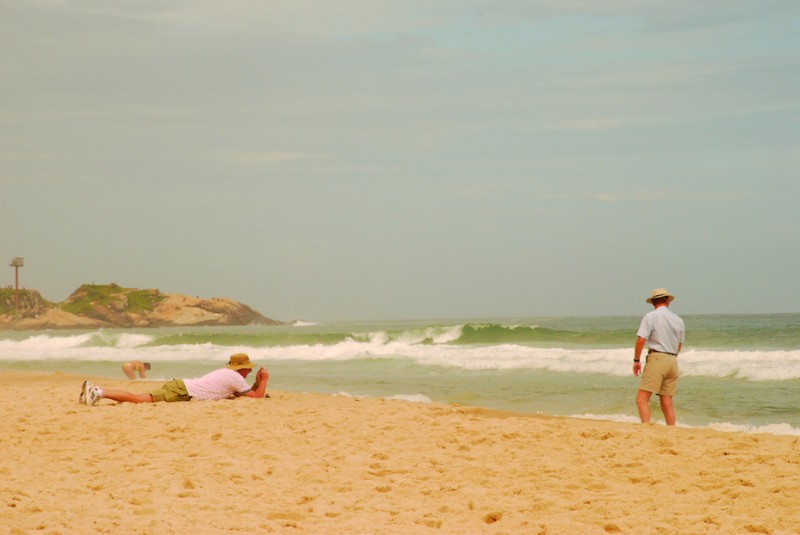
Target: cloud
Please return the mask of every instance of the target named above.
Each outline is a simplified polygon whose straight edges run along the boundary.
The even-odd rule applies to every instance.
[[[232,161],[241,165],[266,165],[270,166],[289,161],[304,159],[315,157],[313,155],[293,152],[240,152],[232,155]]]
[[[316,0],[295,0],[291,2],[253,2],[249,0],[231,0],[224,2],[213,0],[194,0],[190,2],[174,1],[125,4],[118,14],[124,17],[152,22],[167,30],[185,33],[205,33],[214,34],[247,32],[290,34],[310,36],[337,35],[348,35],[373,32],[377,24],[384,31],[402,31],[411,29],[419,25],[428,25],[426,17],[419,17],[419,6],[408,6],[404,3],[389,1],[362,2],[358,0],[344,0],[333,3],[320,2]],[[431,6],[425,5],[426,12]]]
[[[46,160],[52,157],[49,153],[41,152],[32,152],[10,151],[0,151],[0,161],[19,161],[42,160]]]
[[[624,196],[607,193],[588,193],[586,194],[540,194],[531,196],[531,200],[538,201],[586,201],[609,202],[617,202],[625,199]]]
[[[628,118],[622,117],[599,117],[597,118],[576,119],[559,122],[549,128],[553,130],[570,130],[585,131],[614,130],[640,126],[648,124],[655,124],[661,122],[657,119],[648,117],[632,117]]]
[[[689,202],[706,203],[714,201],[740,201],[749,199],[764,194],[732,189],[730,190],[641,190],[626,192],[585,192],[545,194],[536,194],[529,197],[532,201],[589,201],[605,203],[627,202],[644,203],[669,202]]]

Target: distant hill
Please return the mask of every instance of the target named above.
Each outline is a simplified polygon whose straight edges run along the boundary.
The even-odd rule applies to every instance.
[[[104,285],[83,284],[61,303],[51,303],[43,298],[37,290],[19,290],[19,318],[16,314],[15,290],[11,288],[0,288],[0,329],[43,329],[66,328],[131,327],[150,327],[259,324],[280,326],[283,322],[268,318],[246,305],[230,299],[220,298],[203,299],[179,294],[163,293],[156,289],[125,288],[113,283]]]

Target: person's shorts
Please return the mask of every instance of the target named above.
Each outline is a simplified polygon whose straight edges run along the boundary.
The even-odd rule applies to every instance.
[[[640,386],[640,390],[656,393],[660,396],[674,396],[677,389],[677,384],[679,372],[677,360],[676,356],[654,352],[647,356],[646,364],[643,372]]]
[[[183,380],[178,379],[174,379],[166,383],[159,389],[158,389],[149,393],[153,398],[154,402],[164,401],[166,402],[189,401],[191,400],[191,396],[189,395]]]

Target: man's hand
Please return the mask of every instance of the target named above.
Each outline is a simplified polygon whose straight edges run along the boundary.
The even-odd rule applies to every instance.
[[[641,355],[646,342],[647,341],[643,338],[638,335],[635,343],[633,371],[634,375],[638,377],[641,371],[641,363],[638,361],[641,359]]]
[[[269,376],[268,371],[262,366],[256,373],[256,377],[252,389],[243,395],[250,397],[261,398],[265,396],[266,389]]]

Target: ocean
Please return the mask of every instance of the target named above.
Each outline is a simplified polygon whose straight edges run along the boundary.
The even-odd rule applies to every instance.
[[[176,377],[195,377],[224,365],[231,353],[244,352],[271,372],[269,389],[402,399],[424,403],[439,402],[520,412],[630,422],[639,422],[634,400],[639,379],[632,375],[633,344],[641,316],[575,317],[297,323],[289,326],[195,327],[172,328],[27,331],[0,331],[0,369],[41,372],[61,372],[123,379],[121,363],[135,358],[152,364],[147,380],[164,381]],[[679,357],[681,376],[675,400],[678,425],[727,431],[800,435],[800,314],[763,314],[755,315],[682,315],[687,329],[685,348]],[[653,421],[664,423],[654,395]]]

